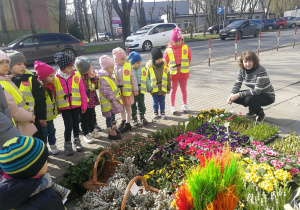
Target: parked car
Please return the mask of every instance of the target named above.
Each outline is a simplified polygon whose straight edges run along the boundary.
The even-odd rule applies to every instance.
[[[98,37],[100,41],[109,41],[109,37],[110,36],[106,35],[106,33],[98,33]]]
[[[284,17],[280,18],[283,19],[287,21],[287,26],[293,28],[296,26],[296,18],[294,17],[289,16],[291,17]]]
[[[219,24],[211,26],[208,28],[208,32],[212,34],[218,34],[220,29],[223,29],[223,20],[222,22],[221,20],[220,27],[219,29]],[[225,26],[227,26],[231,23],[238,20],[242,20],[240,19],[230,19],[225,21]]]
[[[61,33],[44,33],[40,34],[33,34],[22,36],[10,43],[5,47],[1,49],[2,51],[11,50],[16,50],[22,52],[26,58],[26,64],[33,64],[35,60],[38,60],[46,62],[54,62],[54,55],[58,52],[64,52],[69,54],[73,59],[77,56],[83,55],[84,49],[83,45],[81,41],[69,34]]]
[[[125,42],[125,47],[127,47],[131,50],[136,49],[143,49],[144,51],[148,51],[152,49],[152,47],[157,47],[166,46],[170,40],[171,34],[172,34],[172,30],[177,27],[177,25],[173,23],[158,23],[156,24],[151,24],[143,27],[127,38]]]
[[[285,27],[287,27],[287,21],[283,19],[277,18],[275,20],[276,26],[277,28],[282,29]]]
[[[296,24],[299,25],[300,25],[300,17],[297,17],[296,20]]]
[[[262,21],[264,24],[264,30],[272,30],[276,28],[277,28],[276,23],[274,19],[262,19]]]
[[[238,39],[242,39],[244,35],[245,36],[254,35],[252,36],[256,37],[259,35],[260,29],[260,25],[258,25],[254,20],[248,19],[250,20],[242,20],[236,21],[228,25],[228,26],[221,30],[219,35],[221,39],[221,40],[225,40],[226,38],[235,37],[237,33],[238,35]]]
[[[263,24],[262,20],[258,19],[251,19],[254,20],[256,23],[257,24],[260,26],[260,30],[263,31],[264,29],[264,22]]]

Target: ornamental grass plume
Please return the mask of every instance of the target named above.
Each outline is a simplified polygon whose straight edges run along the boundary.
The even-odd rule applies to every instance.
[[[229,146],[226,146],[223,152],[212,156],[209,160],[205,158],[205,165],[202,158],[201,164],[186,171],[186,180],[185,185],[179,188],[175,197],[177,209],[182,210],[190,210],[188,209],[202,210],[206,209],[213,210],[234,210],[236,207],[240,198],[243,187],[243,175],[238,163],[239,158],[231,152]],[[192,207],[188,205],[188,193],[190,193],[193,202]],[[188,191],[185,191],[187,187]]]

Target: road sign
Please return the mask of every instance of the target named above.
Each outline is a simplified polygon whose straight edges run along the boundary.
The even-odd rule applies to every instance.
[[[217,10],[217,14],[223,14],[223,7],[218,7]]]

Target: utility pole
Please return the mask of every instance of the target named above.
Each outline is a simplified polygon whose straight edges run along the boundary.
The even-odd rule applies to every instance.
[[[226,14],[226,0],[224,0],[224,9],[223,16],[224,14],[223,23],[223,28],[225,28]]]

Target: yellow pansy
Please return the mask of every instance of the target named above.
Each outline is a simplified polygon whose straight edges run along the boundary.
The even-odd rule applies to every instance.
[[[174,167],[172,168],[176,167],[176,165],[175,161],[171,161],[171,167]]]
[[[184,164],[180,164],[180,167],[181,165],[183,172],[185,169]]]
[[[150,175],[152,176],[154,174],[155,170],[152,171],[147,174]]]
[[[184,158],[183,157],[179,157],[180,162],[181,161],[184,161]]]
[[[166,177],[168,180],[171,176],[171,174],[167,173],[166,172]]]
[[[150,178],[150,176],[149,175],[145,175],[143,176],[146,180]]]

